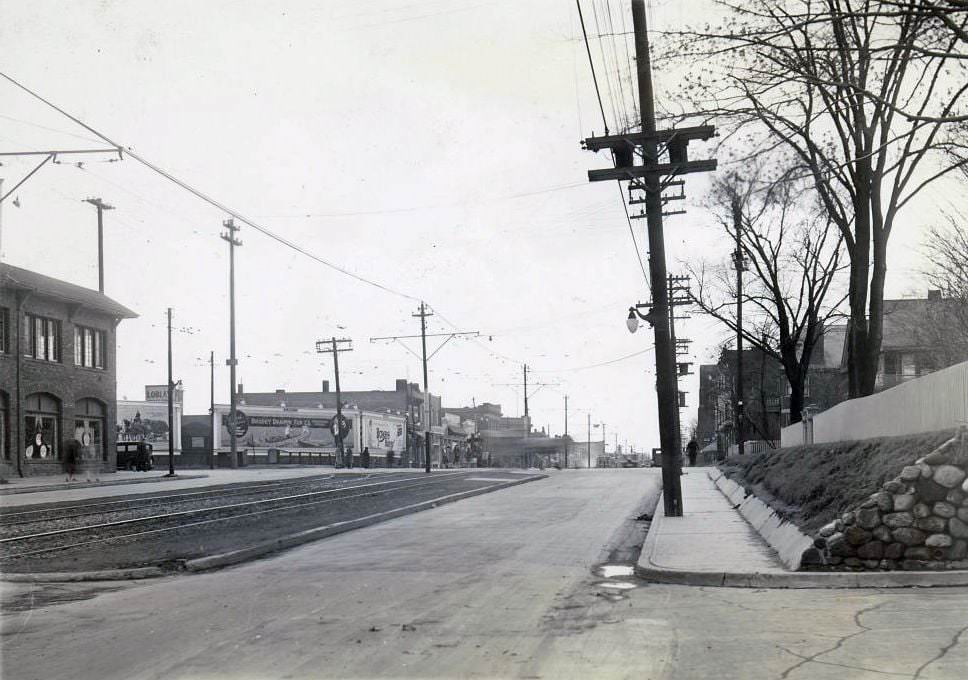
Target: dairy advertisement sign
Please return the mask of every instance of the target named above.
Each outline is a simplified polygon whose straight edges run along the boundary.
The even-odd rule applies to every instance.
[[[364,443],[372,452],[393,450],[399,452],[405,449],[405,430],[404,421],[382,418],[364,417]]]
[[[238,446],[254,448],[304,449],[311,448],[335,448],[336,442],[333,430],[334,416],[309,416],[294,414],[273,414],[269,415],[246,413],[245,409],[238,409],[234,429]],[[221,413],[221,440],[223,447],[229,443],[229,413]],[[343,442],[348,447],[352,446],[352,439],[348,436]],[[347,418],[350,428],[353,424],[353,418]]]

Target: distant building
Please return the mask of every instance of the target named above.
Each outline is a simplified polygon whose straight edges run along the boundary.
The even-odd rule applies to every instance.
[[[116,371],[116,329],[121,320],[138,316],[134,312],[99,292],[7,264],[0,264],[0,476],[61,473],[65,446],[74,439],[80,444],[84,460],[101,471],[115,471]]]
[[[445,431],[442,420],[441,397],[425,393],[418,386],[403,379],[397,379],[393,390],[340,391],[342,408],[403,417],[405,421],[407,435],[404,441],[403,450],[397,449],[395,453],[404,455],[404,463],[423,464],[425,447],[424,438],[426,430],[431,432],[431,459],[433,464],[440,464],[445,450]],[[288,392],[282,388],[271,392],[246,392],[239,386],[239,407],[252,406],[273,406],[282,408],[334,410],[336,406],[336,393],[332,391],[328,380],[323,380],[321,392]],[[425,416],[428,422],[424,423]]]

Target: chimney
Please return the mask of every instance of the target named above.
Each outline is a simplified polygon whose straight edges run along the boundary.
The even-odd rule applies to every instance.
[[[329,391],[329,381],[327,380],[323,380],[322,383],[322,392],[324,393],[328,393]]]
[[[927,299],[930,301],[938,301],[942,299],[941,291],[937,289],[928,290]]]
[[[407,379],[396,379],[395,384],[395,392],[407,392]]]

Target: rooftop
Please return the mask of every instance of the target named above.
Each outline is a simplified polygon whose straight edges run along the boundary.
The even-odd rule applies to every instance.
[[[136,313],[100,292],[51,277],[4,263],[0,263],[0,287],[29,291],[37,295],[77,304],[85,308],[106,314],[118,318],[137,318]]]

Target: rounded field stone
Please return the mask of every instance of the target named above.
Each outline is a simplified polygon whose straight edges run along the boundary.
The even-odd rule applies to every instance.
[[[949,446],[949,442],[947,442],[922,458],[921,460],[926,463],[935,466],[943,465],[951,462],[953,451],[951,446]]]
[[[906,547],[903,543],[895,542],[886,546],[884,550],[884,559],[897,560],[903,556]]]
[[[901,527],[891,531],[895,541],[908,546],[922,545],[926,537],[926,533],[919,529],[911,527]]]
[[[879,563],[879,567],[880,569],[888,571],[896,569],[897,567],[896,561],[891,559],[882,559]]]
[[[944,531],[948,524],[948,520],[938,517],[928,517],[916,520],[915,525],[918,528],[931,533],[939,533]]]
[[[849,557],[844,560],[844,564],[849,567],[854,568],[858,568],[863,566],[862,562],[859,558],[855,557]]]
[[[854,546],[859,546],[866,543],[871,540],[872,536],[871,532],[864,529],[856,525],[847,528],[844,533],[847,542]]]
[[[857,552],[857,556],[862,559],[869,560],[879,560],[883,558],[884,554],[884,544],[879,541],[871,541],[858,547]]]
[[[930,479],[920,478],[916,484],[916,490],[922,502],[931,503],[944,500],[946,497],[949,489],[937,483]]]
[[[899,563],[900,569],[908,571],[922,571],[927,569],[927,561],[914,559],[905,559]]]
[[[903,468],[898,478],[903,482],[912,482],[918,479],[921,473],[920,467],[916,465],[910,465]]]
[[[854,549],[847,540],[844,533],[837,533],[827,539],[827,550],[831,556],[840,558],[854,556]]]
[[[944,487],[949,489],[957,487],[968,475],[965,471],[957,467],[950,465],[940,465],[934,469],[932,478],[934,482]]]
[[[898,494],[893,497],[893,511],[909,511],[915,506],[916,500],[916,496],[913,494]]]
[[[946,534],[938,533],[928,536],[925,540],[925,545],[929,547],[938,548],[945,548],[950,547],[953,543],[952,537]]]
[[[912,560],[928,560],[932,559],[932,553],[931,549],[925,546],[913,546],[906,549],[904,554],[905,558]]]
[[[885,543],[889,543],[893,541],[892,535],[890,529],[883,525],[882,525],[875,528],[872,532],[874,538]]]
[[[918,502],[912,510],[914,517],[918,518],[922,518],[927,517],[931,515],[931,507],[925,503]]]
[[[955,538],[968,538],[968,522],[963,521],[957,517],[955,517],[948,520],[948,532]]]
[[[881,514],[875,506],[870,508],[863,508],[856,513],[856,526],[869,530],[874,528],[881,524]]]
[[[878,509],[882,512],[891,512],[894,508],[892,494],[885,491],[881,491],[873,494],[871,497],[876,503]]]
[[[954,488],[949,491],[945,499],[946,501],[955,505],[960,505],[965,499],[965,494],[958,488]]]
[[[838,531],[837,526],[835,522],[831,522],[821,527],[818,533],[820,537],[825,538],[829,537]]]
[[[930,479],[935,471],[932,466],[924,462],[920,462],[918,466],[920,470],[920,479]]]
[[[807,565],[819,565],[823,564],[823,560],[821,552],[815,548],[808,548],[803,551],[800,562],[802,566]]]
[[[896,512],[883,515],[882,520],[883,524],[892,529],[903,527],[911,527],[914,523],[914,517],[912,513],[906,512]]]
[[[854,523],[855,516],[853,512],[846,512],[841,516],[841,520],[845,526],[849,526]]]
[[[968,507],[962,507],[957,510],[956,515],[958,519],[964,522],[968,522]]]
[[[951,560],[961,560],[968,556],[968,541],[962,539],[954,540],[951,547],[948,551],[948,558]]]
[[[882,489],[887,492],[892,494],[901,492],[905,489],[905,485],[901,480],[895,479],[887,482],[882,485]],[[920,475],[920,469],[918,469],[918,475]]]
[[[956,507],[949,503],[944,501],[938,501],[932,507],[932,511],[934,515],[947,519],[955,516],[957,511]]]

